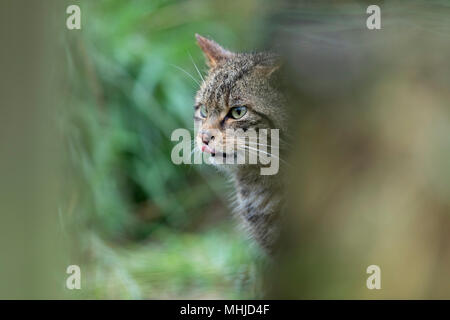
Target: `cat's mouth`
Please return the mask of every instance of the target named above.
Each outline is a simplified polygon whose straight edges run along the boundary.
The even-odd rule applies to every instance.
[[[216,153],[214,148],[212,148],[205,144],[203,144],[201,148],[202,153],[203,152],[210,153],[211,155],[215,155],[215,153]]]
[[[232,156],[236,156],[236,154],[235,153],[229,154],[215,150],[215,149],[210,147],[207,145],[203,144],[201,148],[202,153],[203,152],[210,153],[212,157],[220,157],[224,158]]]
[[[236,157],[236,154],[235,153],[229,154],[221,152],[216,152],[211,154],[212,157],[220,157],[224,158],[229,157]]]

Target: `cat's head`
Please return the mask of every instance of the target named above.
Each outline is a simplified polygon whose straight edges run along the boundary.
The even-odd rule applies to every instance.
[[[197,147],[203,152],[211,153],[211,163],[220,163],[219,156],[223,160],[230,157],[236,158],[237,154],[246,152],[254,153],[254,149],[259,149],[257,144],[249,145],[248,140],[241,138],[248,130],[257,132],[261,129],[278,129],[282,132],[286,122],[286,117],[283,98],[274,82],[280,65],[279,59],[275,55],[268,53],[234,53],[225,49],[215,42],[196,34],[197,41],[206,58],[209,70],[195,98],[195,112],[194,116],[197,135],[196,140]]]

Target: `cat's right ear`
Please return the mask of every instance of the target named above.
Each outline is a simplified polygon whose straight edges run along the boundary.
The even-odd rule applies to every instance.
[[[218,44],[212,40],[206,38],[199,35],[200,34],[195,34],[196,39],[198,44],[204,53],[207,60],[207,64],[212,68],[216,66],[220,63],[230,58],[235,54],[223,48]]]

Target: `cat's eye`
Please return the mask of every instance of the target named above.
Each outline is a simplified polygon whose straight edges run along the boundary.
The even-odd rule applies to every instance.
[[[233,107],[230,111],[230,113],[231,117],[235,119],[239,119],[243,117],[246,113],[247,111],[247,107],[243,106],[236,106],[238,107]]]
[[[200,115],[204,118],[208,117],[207,116],[207,110],[205,105],[201,105],[200,110]]]

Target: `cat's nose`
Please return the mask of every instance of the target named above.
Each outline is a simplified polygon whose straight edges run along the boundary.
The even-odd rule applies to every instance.
[[[201,137],[203,143],[207,145],[208,145],[211,140],[214,140],[214,136],[208,131],[204,131],[206,132],[202,132]]]

